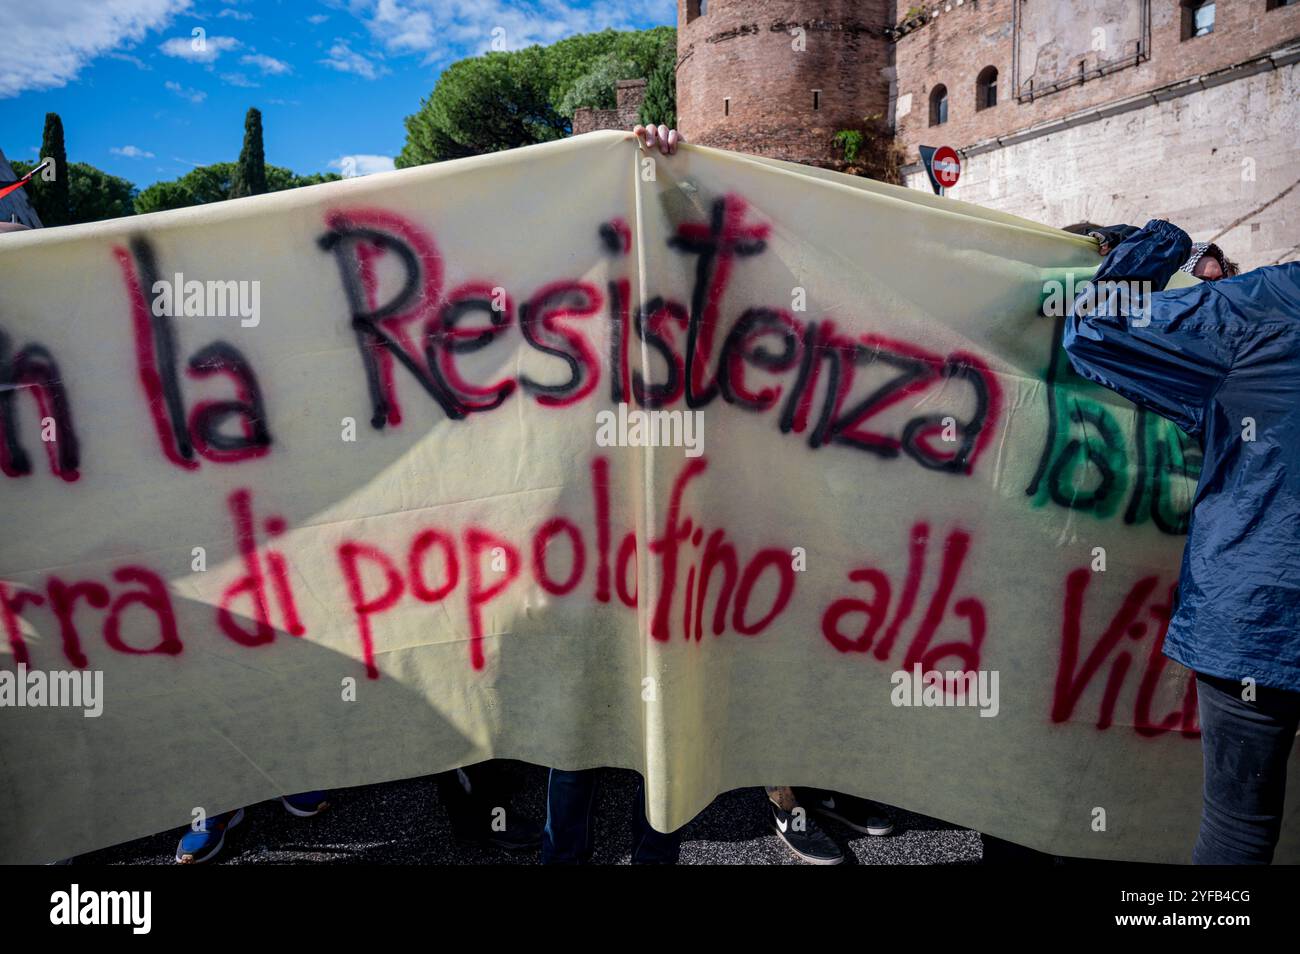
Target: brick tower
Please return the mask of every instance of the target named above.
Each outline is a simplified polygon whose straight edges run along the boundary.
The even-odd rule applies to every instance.
[[[679,126],[689,142],[834,168],[841,166],[832,138],[840,130],[862,128],[865,116],[887,116],[892,43],[886,34],[895,4],[892,0],[678,0],[677,106]]]

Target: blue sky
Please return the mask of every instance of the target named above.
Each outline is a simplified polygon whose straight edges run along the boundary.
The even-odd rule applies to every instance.
[[[453,61],[493,48],[516,48],[606,28],[637,29],[675,22],[675,0],[48,0],[24,5],[13,0],[0,39],[0,146],[10,158],[33,160],[40,148],[45,112],[58,112],[63,120],[69,161],[84,161],[143,186],[179,176],[196,165],[236,160],[242,141],[244,112],[250,105],[262,109],[267,161],[303,173],[334,171],[362,174],[390,167],[406,136],[402,121],[432,89],[440,71]]]

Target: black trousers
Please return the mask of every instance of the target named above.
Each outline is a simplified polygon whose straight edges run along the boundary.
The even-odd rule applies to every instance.
[[[1240,681],[1197,674],[1197,685],[1204,763],[1203,812],[1199,835],[1191,857],[1195,864],[1270,864],[1281,830],[1288,764],[1300,721],[1300,693],[1255,686],[1253,701],[1243,701],[1244,688]]]

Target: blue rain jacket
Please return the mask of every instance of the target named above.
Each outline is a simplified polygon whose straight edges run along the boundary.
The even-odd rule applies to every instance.
[[[1235,680],[1250,677],[1263,686],[1300,692],[1300,261],[1252,270],[1233,278],[1137,297],[1128,286],[1100,286],[1092,297],[1080,296],[1065,325],[1064,346],[1077,373],[1176,423],[1203,446],[1204,458],[1180,572],[1177,606],[1165,640],[1165,655],[1198,672]],[[1153,220],[1140,230],[1122,227],[1093,282],[1146,282],[1160,290],[1190,254],[1189,236],[1168,222]]]

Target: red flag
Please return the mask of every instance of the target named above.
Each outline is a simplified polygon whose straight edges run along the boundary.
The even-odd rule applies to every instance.
[[[24,185],[31,180],[33,176],[44,168],[51,162],[47,159],[20,179],[0,186],[0,198],[3,198]]]

